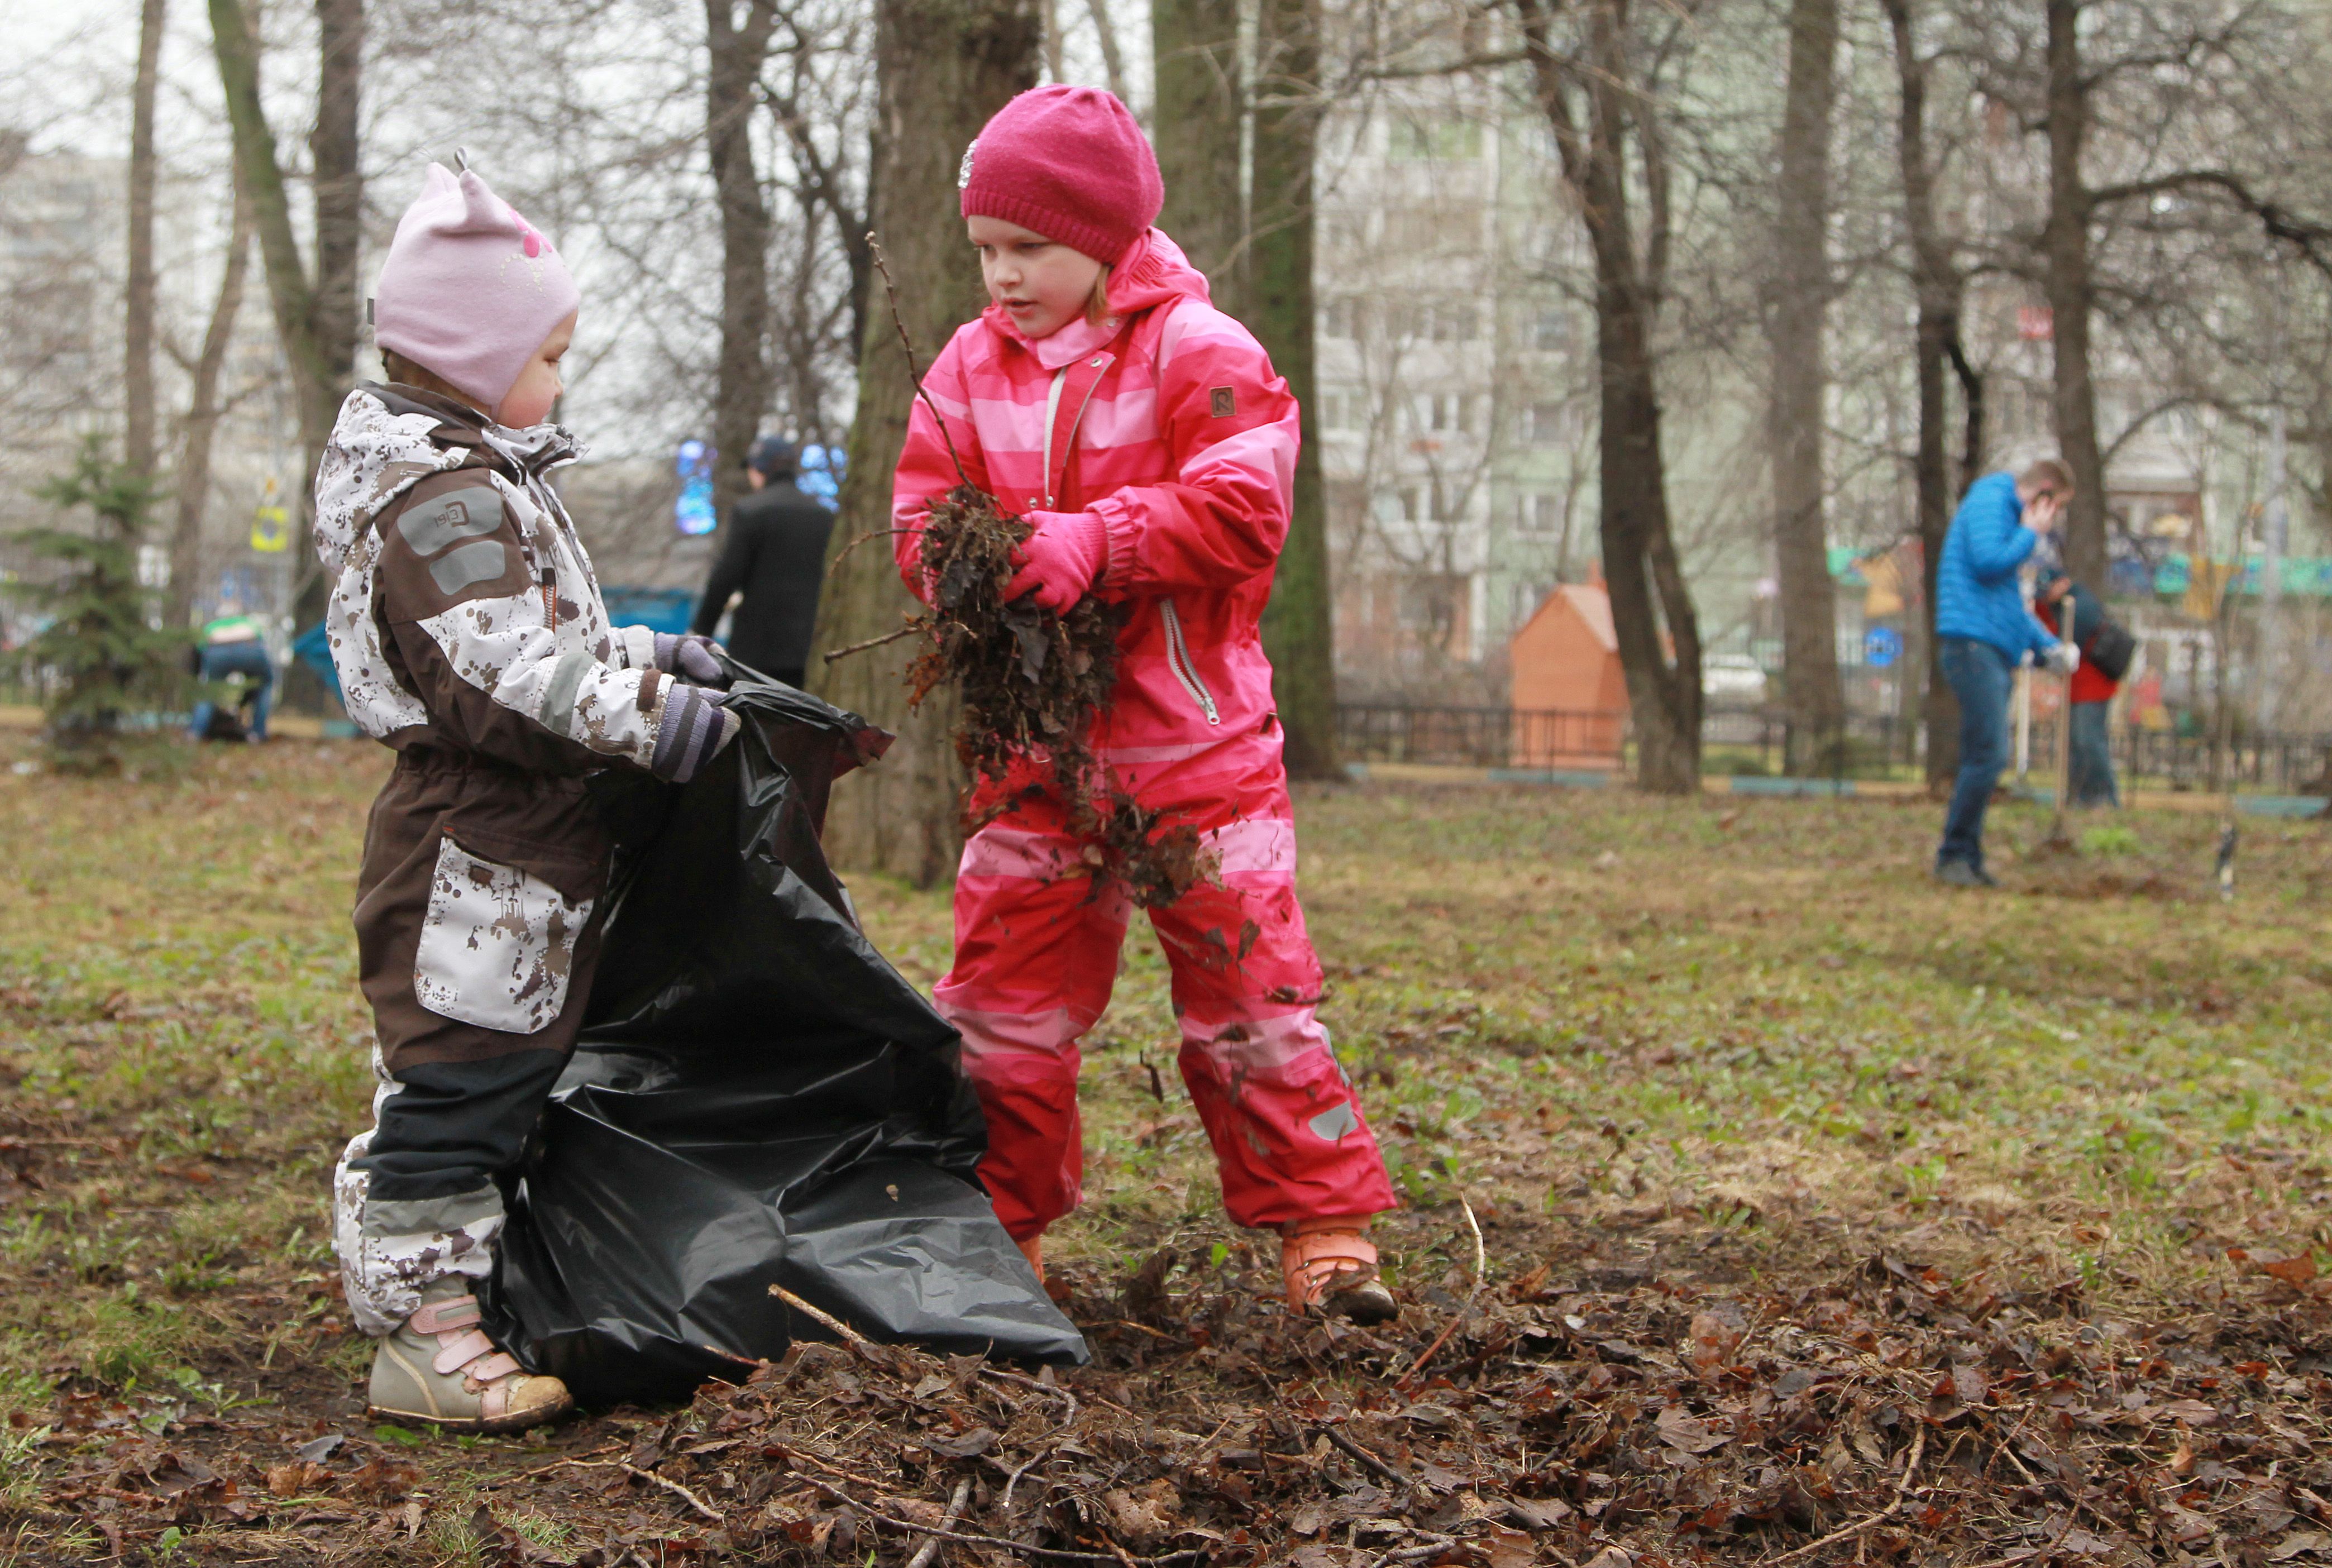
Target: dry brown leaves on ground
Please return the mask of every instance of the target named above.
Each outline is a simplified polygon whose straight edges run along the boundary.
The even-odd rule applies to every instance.
[[[1399,1324],[1374,1332],[1295,1318],[1267,1295],[1268,1279],[1217,1271],[1178,1297],[1169,1260],[1141,1271],[1124,1296],[1071,1296],[1097,1352],[1094,1367],[1042,1376],[897,1348],[813,1343],[667,1416],[594,1424],[628,1438],[492,1480],[458,1507],[476,1561],[603,1567],[692,1560],[1066,1565],[1356,1568],[1895,1561],[1909,1564],[2202,1562],[2247,1565],[2332,1557],[2332,1468],[2318,1454],[2332,1320],[2296,1268],[2272,1275],[2266,1301],[2198,1305],[2155,1324],[2085,1317],[2078,1281],[2047,1291],[1961,1280],[1880,1256],[1828,1285],[1759,1294],[1620,1275],[1559,1289],[1544,1267],[1468,1307],[1434,1289]],[[89,1510],[118,1548],[169,1523],[212,1525],[205,1543],[331,1533],[388,1546],[422,1528],[416,1471],[396,1447],[326,1433],[262,1462],[197,1457],[193,1435],[149,1436],[96,1399],[77,1401],[54,1441],[77,1450],[43,1488],[49,1506]],[[565,1522],[559,1545],[512,1526],[547,1515]],[[109,1422],[120,1430],[110,1447],[87,1441]]]

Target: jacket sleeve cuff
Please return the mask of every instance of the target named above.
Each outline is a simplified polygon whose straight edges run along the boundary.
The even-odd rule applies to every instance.
[[[1092,518],[1103,531],[1103,565],[1094,585],[1121,594],[1131,587],[1134,562],[1134,530],[1124,502],[1113,494],[1094,503],[1082,515]]]
[[[616,636],[617,644],[621,653],[623,667],[644,671],[655,669],[655,633],[648,626],[634,625],[618,628]]]
[[[713,694],[702,688],[670,682],[656,729],[649,769],[657,777],[677,783],[687,783],[734,733],[738,722],[722,709]]]

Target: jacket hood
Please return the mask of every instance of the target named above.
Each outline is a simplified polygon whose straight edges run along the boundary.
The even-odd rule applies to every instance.
[[[373,519],[414,483],[429,475],[464,465],[476,447],[486,446],[522,472],[536,473],[581,455],[584,449],[562,426],[547,424],[519,430],[499,426],[451,399],[411,388],[367,385],[352,390],[343,404],[316,474],[314,540],[319,558],[326,571],[338,574]]]
[[[1079,316],[1042,339],[1029,339],[1000,306],[992,303],[983,311],[981,319],[1001,338],[1030,350],[1047,368],[1056,368],[1112,341],[1123,327],[1123,319],[1138,311],[1187,299],[1210,303],[1209,282],[1190,262],[1174,241],[1154,226],[1138,239],[1112,271],[1106,297],[1113,315],[1098,326]]]
[[[1113,270],[1107,299],[1112,311],[1120,316],[1183,298],[1211,302],[1208,279],[1192,265],[1176,243],[1161,230],[1152,226]]]

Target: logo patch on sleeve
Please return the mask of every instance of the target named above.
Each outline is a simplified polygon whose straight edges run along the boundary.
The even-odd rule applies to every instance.
[[[1235,416],[1237,411],[1235,390],[1231,386],[1216,387],[1210,390],[1210,410],[1212,417],[1224,418]]]

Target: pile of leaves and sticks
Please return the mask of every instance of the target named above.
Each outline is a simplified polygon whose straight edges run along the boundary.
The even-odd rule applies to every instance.
[[[1508,1568],[1890,1561],[1924,1565],[2187,1562],[2247,1565],[2332,1557],[2332,1462],[2323,1448],[2332,1321],[2312,1285],[2193,1305],[2157,1322],[2108,1320],[2085,1305],[2079,1278],[2017,1289],[1985,1275],[1956,1280],[1887,1255],[1799,1287],[1740,1290],[1621,1269],[1561,1281],[1544,1265],[1498,1288],[1405,1290],[1402,1319],[1369,1331],[1289,1314],[1263,1268],[1190,1259],[1162,1250],[1114,1292],[1074,1285],[1067,1304],[1096,1351],[1092,1367],[1044,1372],[866,1343],[841,1325],[670,1413],[618,1412],[563,1432],[578,1451],[486,1477],[453,1503],[419,1501],[417,1458],[363,1439],[282,1437],[281,1454],[241,1459],[129,1430],[110,1446],[83,1443],[45,1478],[52,1506],[96,1507],[116,1551],[172,1521],[212,1523],[207,1546],[327,1524],[383,1554],[445,1513],[474,1561],[600,1568],[710,1558],[762,1563],[1128,1568]]]
[[[1099,886],[1113,881],[1143,908],[1170,905],[1195,884],[1217,880],[1219,862],[1194,825],[1143,807],[1094,755],[1090,735],[1114,683],[1123,610],[1088,594],[1063,615],[1039,606],[1032,596],[1006,598],[1033,527],[970,482],[941,413],[922,388],[922,376],[880,244],[869,234],[916,392],[931,413],[956,470],[959,484],[932,501],[918,548],[926,606],[893,636],[914,636],[922,645],[906,672],[911,704],[919,707],[937,687],[950,686],[961,700],[955,746],[968,775],[999,788],[993,802],[966,822],[970,832],[1037,796],[1048,795],[1063,805],[1070,832],[1085,843],[1084,872]]]

